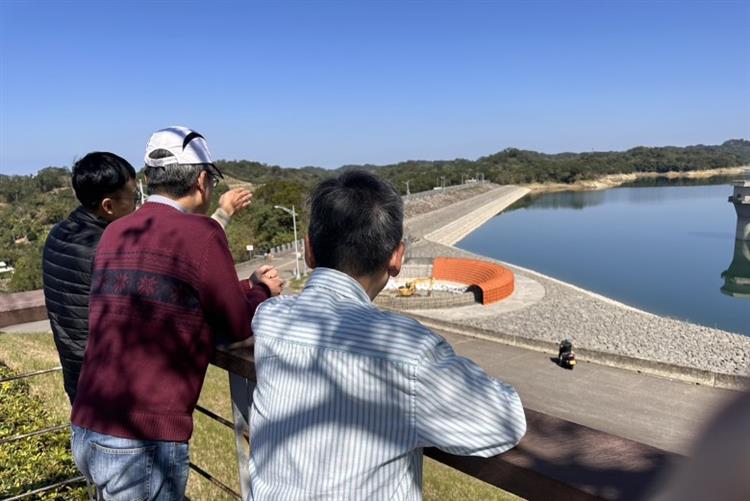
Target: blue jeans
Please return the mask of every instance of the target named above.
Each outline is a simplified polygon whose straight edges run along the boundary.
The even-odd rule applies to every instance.
[[[181,501],[184,497],[189,469],[188,443],[129,439],[106,435],[72,425],[72,435],[71,444],[74,460],[81,473],[97,488],[98,499],[109,501]]]

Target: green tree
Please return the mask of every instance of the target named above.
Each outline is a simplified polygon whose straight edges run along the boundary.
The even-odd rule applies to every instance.
[[[273,180],[260,187],[255,191],[251,208],[248,212],[249,225],[254,239],[253,244],[258,251],[263,251],[275,246],[292,241],[294,238],[292,217],[284,211],[273,208],[277,205],[290,209],[294,206],[297,216],[297,224],[298,238],[302,238],[306,231],[307,214],[305,205],[309,192],[308,188],[301,182],[284,180]]]
[[[13,292],[25,291],[38,289],[42,287],[42,271],[41,267],[42,255],[42,251],[46,238],[46,234],[44,238],[37,239],[33,244],[28,245],[24,254],[18,259],[14,265],[15,270],[11,278],[9,285],[9,289]]]
[[[45,193],[55,189],[69,186],[71,173],[66,168],[48,167],[47,168],[40,170],[34,178],[38,189],[40,192]]]

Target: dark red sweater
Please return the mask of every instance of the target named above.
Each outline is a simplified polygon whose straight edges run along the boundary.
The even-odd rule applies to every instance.
[[[172,207],[151,202],[132,214],[109,225],[98,246],[93,270],[89,312],[89,337],[71,418],[73,424],[104,434],[128,438],[187,442],[193,431],[192,415],[215,344],[215,336],[223,336],[231,340],[241,340],[251,336],[250,323],[256,307],[270,295],[266,286],[251,287],[247,280],[238,281],[225,235],[220,225],[208,217],[183,213]]]

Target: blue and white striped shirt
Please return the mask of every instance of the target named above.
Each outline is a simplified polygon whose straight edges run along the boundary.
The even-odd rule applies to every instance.
[[[258,308],[253,321],[257,381],[250,418],[251,465],[251,498],[256,501],[331,500],[420,500],[422,496],[422,447],[434,446],[453,454],[490,457],[512,448],[526,432],[525,418],[519,397],[512,387],[492,378],[470,360],[457,356],[445,340],[413,319],[377,309],[356,279],[335,270],[317,267],[300,296],[281,296],[268,300]]]

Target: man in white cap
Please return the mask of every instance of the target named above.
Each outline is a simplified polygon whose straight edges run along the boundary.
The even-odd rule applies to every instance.
[[[188,442],[193,430],[192,415],[217,338],[239,342],[251,337],[250,320],[261,301],[280,293],[283,283],[274,268],[261,267],[247,280],[238,281],[224,232],[217,222],[205,216],[213,189],[223,176],[212,160],[205,138],[198,133],[185,127],[170,127],[153,133],[147,146],[145,158],[149,198],[140,210],[107,226],[99,244],[93,269],[89,313],[89,338],[71,419],[73,433],[72,448],[77,467],[105,499],[182,500],[188,477]]]

